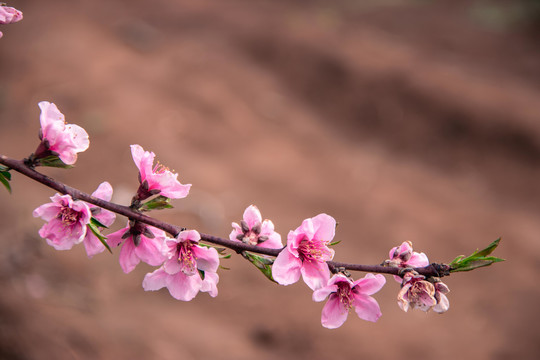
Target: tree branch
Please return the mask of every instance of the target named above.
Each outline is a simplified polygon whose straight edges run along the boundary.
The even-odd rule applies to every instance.
[[[70,195],[72,198],[84,201],[134,220],[144,223],[163,230],[176,237],[183,228],[159,220],[134,211],[127,206],[117,204],[94,197],[77,189],[71,187],[34,170],[26,165],[23,160],[15,160],[0,154],[0,163],[36,181],[61,193]],[[247,251],[276,257],[283,249],[272,249],[259,247],[241,242],[218,237],[211,235],[200,233],[201,239],[209,243],[226,247],[233,250],[238,253]],[[343,268],[348,270],[398,275],[401,269],[379,265],[350,264],[332,261],[328,261],[330,268],[336,269]],[[422,268],[414,268],[418,273],[425,276],[436,276],[441,277],[449,274],[450,266],[443,264],[437,264],[435,263]]]

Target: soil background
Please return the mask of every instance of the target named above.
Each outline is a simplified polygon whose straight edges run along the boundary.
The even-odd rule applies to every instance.
[[[302,283],[284,287],[272,283],[239,257],[223,261],[217,298],[204,293],[187,303],[174,300],[167,291],[143,292],[140,281],[152,268],[143,264],[126,276],[118,266],[118,251],[88,259],[82,246],[60,253],[36,235],[43,222],[32,217],[32,210],[47,201],[55,192],[14,173],[12,195],[0,188],[0,359],[389,359],[540,359],[539,325],[540,215],[540,39],[526,1],[294,1],[246,0],[66,1],[10,1],[25,13],[23,22],[3,27],[4,37],[0,41],[0,154],[23,159],[38,146],[39,100],[55,102],[69,122],[83,126],[90,134],[91,148],[80,155],[74,170],[39,169],[45,173],[89,193],[106,179],[114,186],[114,201],[126,205],[139,183],[128,145],[137,144],[156,153],[159,161],[178,172],[183,183],[193,183],[191,194],[155,216],[184,227],[226,237],[247,206],[256,203],[265,218],[272,219],[283,239],[306,218],[325,212],[338,219],[336,260],[372,264],[383,262],[390,248],[409,240],[432,261],[445,262],[503,237],[496,255],[508,260],[495,266],[449,277],[451,309],[445,314],[400,311],[395,301],[399,286],[388,276],[386,286],[376,296],[384,314],[376,324],[362,321],[352,312],[343,327],[331,331],[320,326],[321,303],[312,302],[310,290]],[[119,217],[112,230],[125,226],[126,219]]]

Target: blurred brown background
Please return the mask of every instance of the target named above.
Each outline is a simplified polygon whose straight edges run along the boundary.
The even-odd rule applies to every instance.
[[[283,238],[306,218],[324,211],[338,219],[336,260],[377,264],[386,258],[389,249],[409,239],[433,261],[449,261],[503,236],[497,255],[507,259],[502,265],[449,277],[451,309],[444,315],[400,312],[395,300],[399,286],[391,280],[376,297],[384,314],[376,324],[361,321],[352,313],[343,327],[330,331],[320,326],[321,303],[312,302],[309,288],[301,283],[287,287],[272,284],[238,256],[222,263],[232,269],[220,271],[219,296],[214,299],[203,293],[189,304],[174,300],[166,291],[147,293],[140,287],[143,276],[153,268],[143,264],[126,276],[117,262],[118,251],[88,259],[81,245],[68,252],[55,251],[36,235],[43,221],[31,217],[32,210],[47,201],[55,192],[14,173],[12,196],[0,188],[0,359],[330,359],[353,358],[380,359],[539,359],[539,291],[540,237],[540,50],[538,1],[436,1],[374,0],[298,1],[243,0],[225,1],[76,1],[10,1],[25,13],[23,22],[1,27],[5,37],[0,40],[0,153],[17,158],[27,157],[38,145],[39,100],[55,102],[70,123],[80,124],[90,133],[91,145],[72,170],[40,169],[47,174],[90,193],[105,179],[113,184],[116,202],[127,204],[138,183],[128,145],[137,143],[157,154],[159,161],[180,173],[181,182],[194,184],[188,198],[174,202],[175,208],[155,216],[186,227],[226,237],[247,206],[256,203],[264,217],[272,219]],[[120,217],[113,230],[125,225]]]

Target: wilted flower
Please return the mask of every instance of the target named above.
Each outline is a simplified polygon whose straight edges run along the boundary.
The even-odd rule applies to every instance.
[[[163,252],[163,243],[166,237],[165,232],[157,228],[145,225],[137,221],[128,223],[128,226],[113,233],[108,235],[107,242],[111,247],[116,247],[123,243],[119,258],[120,265],[125,273],[129,273],[142,261],[153,266],[161,265],[165,259]]]
[[[434,283],[435,289],[435,298],[437,302],[437,304],[431,308],[436,312],[438,313],[442,313],[446,312],[449,308],[449,301],[445,294],[449,293],[449,289],[446,284],[440,281],[438,281]]]
[[[52,246],[57,250],[69,250],[76,244],[81,243],[84,239],[87,233],[87,225],[92,217],[90,208],[85,202],[72,199],[71,195],[64,195],[56,194],[50,198],[52,202],[40,206],[33,211],[33,217],[39,217],[48,222],[43,225],[39,231],[39,235],[46,240],[48,244]]]
[[[238,240],[248,244],[266,248],[282,248],[281,235],[274,231],[274,224],[269,220],[263,220],[260,212],[256,206],[251,205],[244,211],[243,219],[239,224],[235,222],[232,223],[233,230],[230,234],[230,240]]]
[[[58,109],[55,104],[43,101],[38,104],[41,110],[40,120],[41,126],[40,137],[42,141],[36,150],[34,155],[37,160],[52,155],[57,155],[64,164],[71,165],[77,161],[77,153],[84,151],[89,147],[89,140],[88,135],[82,127],[72,124],[66,124],[64,116]]]
[[[379,274],[375,275],[371,274],[367,274],[364,278],[354,281],[342,274],[336,274],[331,278],[326,286],[314,291],[313,296],[313,300],[319,302],[325,300],[328,296],[328,300],[323,309],[321,321],[323,326],[330,329],[338,328],[346,321],[350,309],[354,308],[356,313],[361,319],[373,322],[377,321],[381,314],[380,308],[376,300],[371,296],[380,290],[384,285],[386,281],[383,275]]]
[[[297,282],[301,275],[308,286],[313,290],[315,290],[327,284],[330,277],[330,272],[326,261],[332,260],[335,251],[327,246],[334,237],[335,233],[336,222],[334,218],[326,214],[320,214],[314,217],[304,220],[301,226],[294,231],[290,231],[288,235],[286,248],[281,251],[274,262],[272,269],[272,275],[275,281],[283,285],[288,285]]]
[[[143,282],[143,288],[147,291],[154,291],[162,288],[167,287],[171,295],[178,300],[189,301],[195,297],[199,291],[209,292],[212,297],[217,296],[217,285],[219,278],[216,272],[219,266],[219,256],[216,250],[217,249],[199,246],[200,234],[194,230],[180,232],[176,239],[166,239],[164,247],[164,252],[167,258],[162,267],[146,275]]]
[[[140,145],[131,145],[131,151],[133,159],[140,173],[140,181],[141,185],[138,194],[138,199],[143,200],[153,195],[158,194],[169,198],[176,199],[183,198],[187,196],[190,190],[191,184],[183,185],[177,180],[178,174],[172,172],[161,164],[157,163],[155,167],[153,165],[155,154],[144,150]]]
[[[449,292],[448,287],[437,278],[431,278],[432,281],[427,281],[424,276],[418,274],[413,272],[408,272],[404,275],[402,287],[398,294],[398,304],[403,311],[407,312],[409,308],[418,308],[426,312],[432,308],[436,312],[441,313],[447,311],[449,307],[449,302],[445,294]]]

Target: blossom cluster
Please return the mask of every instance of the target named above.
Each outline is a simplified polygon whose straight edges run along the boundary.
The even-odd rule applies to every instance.
[[[116,215],[112,212],[77,199],[68,194],[54,194],[50,202],[35,209],[33,215],[47,221],[38,232],[56,250],[68,250],[77,244],[83,243],[89,257],[120,246],[119,263],[125,274],[132,271],[142,262],[158,268],[146,275],[142,283],[144,290],[153,291],[166,288],[175,299],[189,302],[200,292],[207,292],[213,297],[217,296],[218,273],[221,252],[214,247],[201,243],[201,234],[195,230],[182,230],[172,238],[163,230],[129,218],[126,226],[105,236],[100,233],[113,224]],[[312,299],[317,302],[328,300],[323,308],[321,320],[323,327],[332,328],[341,327],[352,308],[360,319],[375,322],[381,317],[380,306],[373,296],[386,284],[384,275],[367,273],[362,279],[353,280],[347,271],[331,266],[335,251],[331,248],[336,230],[336,220],[331,216],[323,213],[304,220],[295,230],[289,231],[285,247],[272,221],[264,218],[256,206],[250,205],[245,209],[242,221],[232,223],[232,230],[229,236],[230,241],[244,243],[254,247],[279,250],[274,258],[266,256],[256,258],[244,251],[242,255],[261,269],[271,279],[281,285],[290,285],[302,279],[313,292]],[[402,284],[397,298],[399,306],[405,311],[412,307],[441,313],[449,309],[448,287],[437,278],[426,278],[414,271],[414,268],[429,266],[426,254],[414,252],[410,241],[390,249],[389,257],[383,264],[389,267],[399,268],[401,276],[395,278]],[[44,101],[39,103],[41,128],[40,135],[41,142],[35,153],[30,156],[29,164],[33,166],[43,165],[56,166],[58,161],[65,165],[74,165],[78,153],[89,147],[87,131],[76,125],[66,125],[63,115],[54,104]],[[168,200],[186,198],[192,185],[179,183],[178,175],[159,163],[154,166],[155,154],[145,150],[139,145],[131,145],[131,154],[138,171],[139,186],[132,199],[130,209],[137,213],[170,207]],[[92,196],[107,202],[112,199],[113,189],[109,182],[102,182]]]

